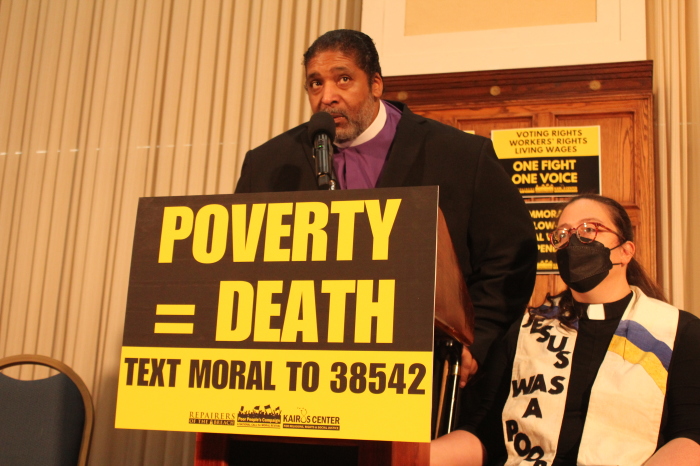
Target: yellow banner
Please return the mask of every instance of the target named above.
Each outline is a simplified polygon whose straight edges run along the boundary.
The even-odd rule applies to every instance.
[[[599,132],[599,126],[591,126],[587,127],[561,127],[527,128],[500,130],[493,130],[491,135],[494,146],[499,159],[534,158],[569,157],[596,156],[600,155]],[[539,164],[537,160],[530,162],[532,166],[524,168],[529,171],[548,170],[570,170],[576,168],[572,166],[533,166]],[[549,163],[567,163],[555,160]]]
[[[421,442],[430,441],[433,329],[438,198],[437,187],[141,198],[135,233],[120,366],[116,421],[117,428]]]
[[[405,351],[336,351],[188,348],[126,347],[122,350],[115,424],[117,428],[187,431],[376,440],[392,440],[400,436],[404,441],[425,442],[430,441],[430,424],[416,421],[430,419],[432,392],[432,353]]]

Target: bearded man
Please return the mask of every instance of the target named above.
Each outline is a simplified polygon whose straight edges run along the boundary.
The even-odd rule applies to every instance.
[[[335,30],[320,36],[304,54],[307,94],[313,112],[327,112],[332,115],[336,126],[334,168],[341,189],[359,189],[387,187],[439,186],[439,205],[444,215],[475,310],[475,340],[470,349],[463,352],[460,385],[484,363],[490,346],[524,310],[534,286],[537,249],[533,224],[520,195],[499,163],[489,139],[465,133],[452,127],[414,114],[403,103],[382,101],[383,81],[377,52],[372,39],[359,31]],[[312,149],[305,123],[276,137],[246,154],[236,193],[311,190],[318,189]]]

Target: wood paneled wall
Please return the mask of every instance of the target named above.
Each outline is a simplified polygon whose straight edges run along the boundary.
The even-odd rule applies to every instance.
[[[601,126],[601,172],[602,194],[614,198],[624,206],[630,215],[635,229],[636,257],[652,277],[656,278],[656,197],[653,125],[652,64],[648,61],[607,64],[396,77],[385,78],[385,99],[404,101],[415,112],[465,130],[470,130],[489,138],[492,129],[500,129],[563,126]],[[540,305],[546,292],[556,293],[564,287],[558,275],[539,275],[532,303]],[[537,199],[542,200],[566,200],[562,198]]]

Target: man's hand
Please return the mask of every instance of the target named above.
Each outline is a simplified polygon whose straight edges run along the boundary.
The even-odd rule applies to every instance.
[[[464,345],[463,348],[461,358],[460,377],[459,384],[460,388],[465,387],[469,377],[473,375],[477,372],[478,368],[478,364],[476,360],[472,357],[470,350]]]

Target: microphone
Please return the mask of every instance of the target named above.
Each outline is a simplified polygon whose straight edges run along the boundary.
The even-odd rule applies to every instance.
[[[335,137],[335,123],[333,118],[328,112],[318,112],[313,115],[309,121],[308,132],[313,148],[313,155],[315,162],[317,181],[319,189],[328,190],[335,190],[337,184],[333,170],[332,157],[333,159],[333,149],[332,142]]]

